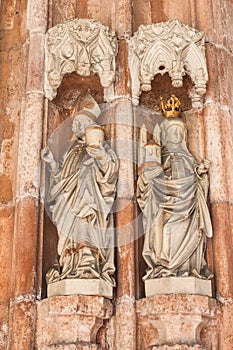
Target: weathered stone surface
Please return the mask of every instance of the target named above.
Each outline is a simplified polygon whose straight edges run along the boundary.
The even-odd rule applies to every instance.
[[[122,297],[118,297],[116,301],[116,311],[114,319],[115,319],[115,327],[114,335],[115,337],[114,342],[116,349],[123,349],[132,350],[136,349],[136,323],[135,302],[135,298],[131,296],[126,294],[124,290],[122,291],[125,293]],[[127,284],[131,287],[130,283]],[[133,291],[132,289],[131,295]]]
[[[214,231],[213,234],[213,245],[214,265],[216,284],[216,295],[221,301],[221,298],[233,298],[233,276],[232,272],[233,268],[233,254],[231,242],[232,240],[232,236],[231,229],[232,221],[230,221],[230,217],[229,206],[227,203],[216,203],[211,205],[212,218]]]
[[[28,63],[28,70],[27,74],[28,76],[26,89],[27,93],[35,93],[35,92],[43,94],[43,83],[44,77],[42,73],[44,70],[44,38],[45,38],[44,34],[40,33],[32,33],[30,37],[30,43]]]
[[[94,295],[103,296],[111,299],[113,294],[113,287],[103,280],[97,279],[63,279],[63,280],[56,282],[48,284],[48,291],[47,293],[48,297],[56,296],[75,295]]]
[[[178,295],[172,294],[174,295],[165,295],[155,296],[143,299],[137,302],[136,307],[138,327],[140,333],[141,349],[147,349],[154,345],[156,349],[163,345],[178,344],[201,344],[200,334],[204,328],[211,324],[213,333],[209,334],[210,342],[214,341],[215,334],[214,332],[216,320],[216,304],[214,300],[207,297],[182,294]]]
[[[32,349],[34,346],[34,330],[36,318],[35,307],[35,302],[31,296],[32,295],[22,295],[18,297],[11,300],[10,308],[9,325],[9,332],[8,345],[9,349],[13,350],[24,349]]]
[[[210,175],[210,202],[219,202],[228,201],[228,191],[226,179],[225,157],[224,140],[224,136],[222,126],[222,122],[224,122],[223,113],[219,108],[219,106],[213,103],[205,104],[204,113],[204,117],[206,140],[206,158],[211,161],[211,165],[209,173]]]
[[[144,1],[140,0],[133,0],[133,6],[134,10],[132,15],[133,17],[133,32],[136,32],[138,28],[141,24],[148,24],[152,23],[152,16],[151,9],[153,6],[153,2],[145,0]],[[157,6],[160,6],[160,4],[157,4]]]
[[[17,249],[14,249],[12,271],[13,287],[15,288],[11,291],[18,297],[21,297],[23,295],[29,295],[34,292],[35,288],[36,278],[36,261],[37,243],[36,236],[38,233],[38,203],[36,198],[27,197],[17,202],[16,207],[16,217],[17,233],[14,238],[13,245],[17,247]]]
[[[6,29],[10,29],[13,27],[13,23],[15,14],[16,6],[16,0],[12,0],[10,1],[2,1],[1,8],[0,19],[2,26],[2,28]]]
[[[191,3],[188,1],[180,2],[176,0],[171,4],[169,1],[163,0],[156,7],[156,3],[153,3],[152,8],[152,22],[156,22],[172,20],[177,18],[178,12],[179,14],[179,19],[183,22],[189,24],[191,19]]]
[[[1,234],[0,247],[0,264],[2,273],[0,280],[0,330],[0,349],[6,349],[7,345],[8,334],[9,326],[8,328],[9,316],[9,300],[11,276],[12,255],[12,251],[13,245],[12,246],[13,241],[12,236],[14,224],[14,205],[9,206],[0,206],[0,230]]]
[[[227,350],[232,348],[233,340],[232,325],[231,327],[233,320],[233,305],[232,300],[229,300],[219,305],[219,311],[218,324],[220,337],[219,342],[219,349],[223,350],[227,349]]]
[[[147,279],[145,282],[145,293],[147,297],[155,295],[168,294],[179,294],[184,293],[182,294],[203,295],[212,297],[212,289],[210,280],[205,280],[199,279],[192,277],[166,277],[168,278]]]
[[[52,26],[53,26],[60,23],[64,23],[65,21],[72,20],[76,17],[76,11],[78,11],[77,13],[77,17],[82,18],[86,18],[87,14],[87,0],[81,0],[81,2],[79,2],[79,6],[77,6],[77,0],[58,0],[60,1],[56,1],[56,3],[52,2],[52,15]]]
[[[27,12],[28,10],[27,21],[27,29],[31,32],[36,32],[45,33],[47,26],[48,4],[48,0],[41,0],[39,1],[33,0],[28,3],[28,7]]]
[[[131,199],[134,195],[134,185],[132,180],[134,169],[135,163],[134,165],[133,154],[134,144],[131,138],[133,130],[132,129],[133,114],[132,107],[130,103],[126,103],[122,101],[117,104],[115,108],[115,135],[116,143],[115,150],[120,162],[120,167],[117,186],[117,198],[126,198]]]
[[[95,349],[97,332],[102,325],[104,320],[112,316],[112,306],[110,301],[102,297],[82,296],[58,296],[49,298],[37,303],[37,318],[36,343],[38,349],[44,349],[56,347],[63,349],[62,346],[66,349],[78,349],[82,349],[81,344],[86,344],[86,349]]]
[[[42,128],[43,102],[44,98],[42,94],[35,93],[27,95],[27,96],[22,114],[22,118],[21,135],[19,142],[20,152],[18,160],[20,165],[19,172],[19,178],[17,192],[18,196],[22,197],[26,195],[30,195],[35,197],[39,197],[40,175],[41,159],[40,154],[42,139]]]
[[[0,176],[0,202],[4,204],[5,204],[12,201],[13,197],[12,188],[12,184],[10,178],[3,174],[1,175]]]
[[[1,0],[1,43],[0,62],[1,66],[0,99],[1,108],[0,129],[1,158],[0,165],[0,233],[0,270],[1,274],[0,289],[0,349],[34,349],[34,322],[36,318],[33,300],[36,259],[41,260],[36,247],[38,218],[39,214],[36,202],[32,199],[21,201],[22,197],[30,196],[38,198],[40,161],[39,157],[42,134],[43,98],[41,90],[43,71],[42,47],[39,39],[49,27],[76,18],[92,18],[115,30],[121,39],[127,38],[132,28],[134,33],[140,25],[169,21],[176,18],[192,27],[205,32],[207,65],[209,76],[204,110],[185,112],[185,118],[188,126],[190,151],[198,158],[208,157],[213,162],[210,171],[210,197],[214,230],[213,247],[215,280],[218,302],[218,322],[216,327],[215,306],[211,309],[205,299],[191,296],[158,296],[155,303],[149,298],[137,302],[138,332],[136,337],[135,302],[135,264],[142,264],[140,250],[138,262],[134,257],[134,244],[124,244],[118,249],[117,258],[117,289],[116,316],[112,317],[112,307],[107,312],[95,298],[91,309],[88,300],[76,303],[70,296],[65,304],[57,297],[38,302],[37,345],[39,350],[78,350],[97,349],[96,336],[93,344],[80,342],[83,317],[112,318],[105,328],[89,319],[86,324],[96,334],[98,326],[103,334],[100,348],[114,350],[133,349],[137,348],[141,350],[147,345],[155,349],[187,349],[188,345],[183,342],[188,339],[199,339],[199,345],[193,345],[194,349],[200,347],[210,350],[232,350],[232,300],[233,292],[232,269],[233,212],[232,205],[232,140],[233,72],[232,42],[233,28],[232,13],[233,1],[176,0],[172,1],[126,0],[115,1],[103,0],[67,0],[52,1],[42,0],[25,1]],[[49,134],[67,116],[69,104],[77,92],[90,86],[103,102],[103,92],[98,80],[87,80],[81,76],[61,84],[61,93],[56,106],[58,113],[50,120]],[[130,162],[122,164],[122,197],[119,204],[122,212],[117,215],[117,225],[121,227],[129,225],[130,229],[125,231],[127,239],[133,237],[133,196],[129,201],[127,196],[132,194],[133,173]],[[127,65],[128,57],[126,40],[120,40],[117,62],[117,80],[113,89],[108,92],[109,101],[113,102],[115,98],[128,103],[131,97],[131,84]],[[156,107],[160,93],[170,94],[172,88],[167,78],[153,80],[152,93],[141,94],[140,103],[149,107]],[[127,127],[117,129],[113,122],[107,131],[116,144],[115,136],[120,137],[123,132],[129,142],[135,134]],[[163,332],[164,328],[157,317],[163,314],[166,332],[174,344],[155,345],[154,341],[161,338],[158,331]],[[191,86],[189,81],[181,91],[176,89],[184,98],[186,110],[190,109],[190,103],[186,90]],[[57,344],[54,339],[62,340],[75,339],[71,327],[78,331],[75,343]],[[68,328],[62,330],[61,338],[55,321],[60,318],[58,326],[63,325]],[[14,221],[15,199],[18,195],[19,201],[16,210],[17,220]],[[26,79],[28,93],[40,92],[35,96],[26,97]],[[121,113],[119,107],[118,120],[124,122],[125,114]],[[193,329],[201,319],[200,327],[194,336]],[[10,323],[8,326],[9,304],[11,296]],[[127,243],[124,235],[120,243]],[[212,249],[207,249],[211,259]],[[26,115],[24,101],[27,100]],[[76,316],[77,304],[80,310]],[[71,314],[71,324],[67,320]],[[113,106],[112,121],[115,113]],[[18,298],[12,298],[16,292]],[[88,340],[89,333],[84,333]],[[27,57],[30,50],[30,61]],[[20,132],[20,146],[18,141]]]
[[[107,0],[100,0],[98,3],[98,7],[96,4],[96,0],[81,0],[82,2],[86,1],[86,7],[83,3],[85,9],[87,13],[86,17],[90,18],[92,18],[99,21],[105,25],[113,27],[112,26],[112,21],[115,9],[114,7],[115,7],[113,3]],[[82,6],[81,3],[77,8]],[[85,18],[85,16],[79,16],[84,18]],[[79,11],[81,10],[80,8]]]
[[[188,147],[191,153],[193,154],[197,161],[199,161],[204,158],[206,157],[205,150],[206,152],[205,137],[204,123],[203,116],[201,112],[201,111],[191,109],[191,110],[186,112],[182,115],[186,123],[188,132]]]

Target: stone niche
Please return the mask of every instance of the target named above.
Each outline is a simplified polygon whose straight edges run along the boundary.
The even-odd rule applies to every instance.
[[[115,79],[115,56],[117,52],[117,42],[115,33],[109,30],[109,28],[96,21],[89,19],[76,19],[55,26],[49,29],[46,34],[45,45],[45,81],[44,85],[45,95],[48,99],[47,128],[46,132],[48,136],[47,142],[54,145],[53,149],[56,159],[59,159],[68,145],[72,136],[70,110],[74,101],[81,92],[88,91],[103,109],[107,106],[102,104],[108,97],[112,90],[113,83]],[[43,241],[42,286],[42,298],[47,297],[45,277],[46,273],[53,264],[57,254],[56,250],[57,244],[57,231],[51,220],[49,211],[45,206]],[[110,123],[104,121],[106,113],[103,112],[97,123],[104,124],[105,134],[108,140],[111,128]],[[46,193],[48,186],[48,178],[47,169],[46,167],[42,175],[45,179],[42,190]]]

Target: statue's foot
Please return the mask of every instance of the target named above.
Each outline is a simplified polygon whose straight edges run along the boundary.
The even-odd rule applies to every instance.
[[[94,267],[88,266],[83,266],[78,268],[76,273],[76,277],[82,279],[96,279],[100,278],[100,276],[99,272],[96,271]]]
[[[203,277],[204,275],[206,279],[209,280],[213,279],[214,275],[213,274],[209,269],[207,265],[205,265],[201,270],[201,274]]]
[[[178,276],[181,277],[188,277],[189,276],[189,272],[187,271],[179,271]]]
[[[47,284],[49,283],[58,282],[56,281],[60,280],[60,274],[58,270],[59,269],[57,269],[53,267],[54,268],[52,268],[47,272],[46,276],[46,280]]]

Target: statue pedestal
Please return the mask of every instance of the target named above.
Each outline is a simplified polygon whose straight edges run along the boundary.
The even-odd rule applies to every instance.
[[[99,279],[65,279],[52,283],[48,284],[47,293],[48,297],[57,296],[77,295],[102,296],[111,299],[113,292],[113,288],[110,284],[103,280]]]
[[[184,294],[171,294],[169,295],[156,295],[144,298],[136,301],[136,307],[138,330],[138,342],[141,350],[149,349],[158,350],[197,350],[218,349],[217,320],[217,305],[216,300],[207,296]]]
[[[68,296],[54,296],[37,302],[37,317],[36,321],[37,325],[35,337],[36,344],[35,348],[42,350],[50,349],[51,350],[72,350],[76,349],[89,350],[96,350],[104,348],[99,346],[105,341],[106,332],[105,323],[113,316],[113,306],[110,300],[103,297],[97,296],[72,295]],[[25,347],[25,350],[30,348]]]
[[[212,288],[210,280],[204,280],[193,277],[167,277],[165,278],[149,279],[145,281],[145,293],[146,297],[163,294],[185,294],[202,295],[212,297]]]

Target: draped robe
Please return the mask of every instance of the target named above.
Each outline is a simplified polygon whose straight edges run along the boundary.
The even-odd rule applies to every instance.
[[[115,284],[113,276],[115,270],[113,256],[114,239],[111,209],[114,201],[118,171],[118,161],[114,152],[107,144],[103,145],[106,152],[105,158],[101,160],[97,160],[89,156],[86,151],[83,141],[76,140],[71,145],[61,160],[57,162],[57,168],[51,172],[49,189],[47,198],[47,202],[52,215],[52,221],[56,225],[59,239],[57,248],[59,259],[58,263],[47,274],[47,282],[49,283],[66,278],[85,278],[85,272],[90,271],[86,278],[102,278],[112,285]],[[94,257],[95,262],[91,261],[89,265],[82,266],[82,259],[81,248],[88,247]]]
[[[212,237],[212,229],[209,212],[206,201],[206,197],[208,188],[208,181],[207,174],[199,175],[197,171],[198,166],[196,161],[186,148],[180,147],[180,149],[169,151],[165,148],[162,149],[162,171],[159,176],[155,177],[151,180],[147,179],[146,171],[142,171],[139,176],[137,191],[138,202],[143,214],[143,224],[145,235],[143,251],[143,256],[147,264],[147,269],[146,274],[143,279],[164,277],[171,276],[188,276],[192,275],[201,278],[212,278],[212,275],[207,266],[204,256],[206,244],[206,237]],[[153,167],[149,170],[153,171]]]

